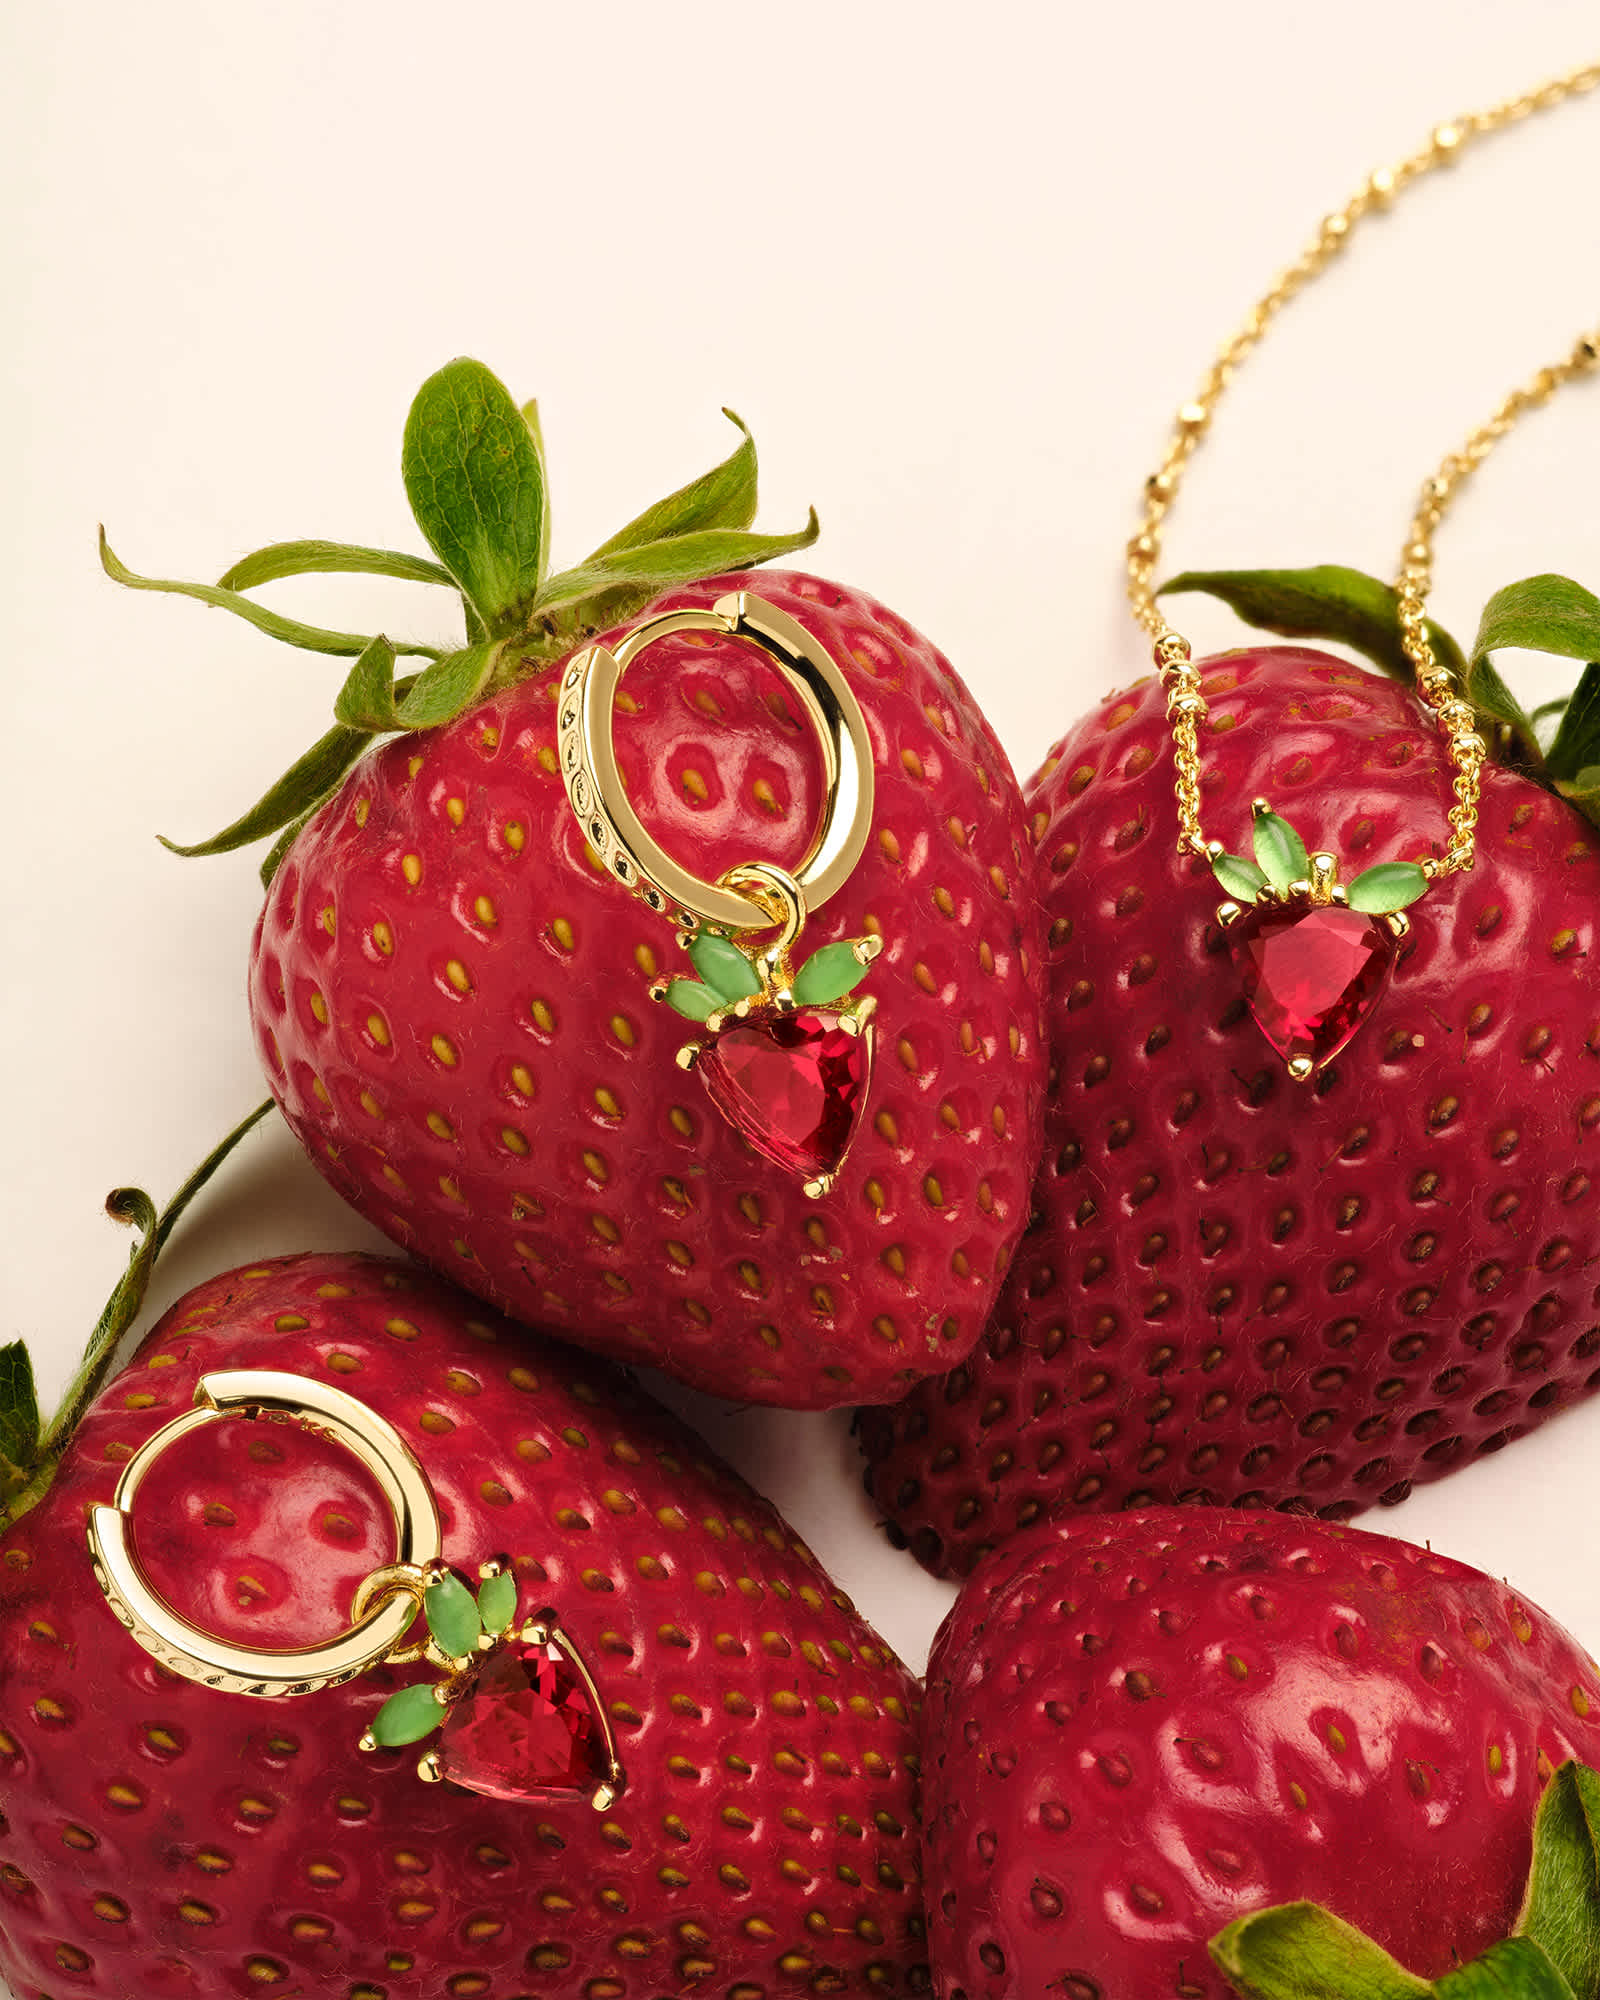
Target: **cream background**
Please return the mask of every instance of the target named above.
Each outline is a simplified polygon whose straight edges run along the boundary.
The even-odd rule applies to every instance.
[[[48,1393],[59,1386],[128,1249],[99,1207],[110,1185],[135,1179],[163,1196],[260,1092],[241,993],[257,856],[182,864],[154,845],[156,830],[193,839],[227,820],[322,727],[342,666],[286,650],[195,604],[116,590],[96,567],[96,520],[135,569],[208,578],[249,547],[300,534],[417,547],[398,476],[399,428],[419,380],[454,352],[477,353],[542,406],[556,498],[555,557],[567,561],[730,445],[719,405],[740,409],[762,446],[767,524],[822,510],[821,571],[865,583],[938,639],[982,698],[1023,773],[1091,696],[1144,670],[1120,597],[1119,551],[1169,415],[1251,299],[1370,167],[1408,152],[1434,123],[1600,53],[1590,0],[1353,0],[1314,10],[1270,0],[1083,5],[515,5],[325,4],[81,4],[3,11],[0,86],[9,305],[0,328],[11,466],[0,499],[5,590],[4,989],[0,1034],[6,1208],[0,1338],[29,1337]],[[1173,566],[1343,560],[1390,569],[1416,483],[1501,393],[1595,320],[1600,96],[1492,142],[1414,193],[1295,308],[1238,382],[1173,521]],[[1372,1522],[1502,1573],[1600,1645],[1600,1580],[1587,1531],[1598,1406]],[[1596,580],[1600,391],[1574,392],[1507,446],[1444,532],[1437,611],[1469,634],[1488,590],[1538,568]],[[720,1415],[707,1426],[775,1495],[895,1643],[919,1664],[948,1595],[875,1537],[840,1419]],[[260,1139],[194,1216],[156,1281],[155,1306],[230,1263],[279,1250],[371,1243],[280,1134]],[[358,629],[428,620],[428,594],[374,579],[309,579],[273,589],[286,610]],[[1233,643],[1225,615],[1195,610],[1197,640]]]

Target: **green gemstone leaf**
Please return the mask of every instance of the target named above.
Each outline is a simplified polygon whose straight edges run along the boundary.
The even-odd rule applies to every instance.
[[[727,939],[709,931],[699,931],[688,945],[688,954],[697,974],[725,1006],[755,995],[761,991],[761,981],[749,959]]]
[[[1576,2000],[1574,1990],[1539,1944],[1526,1937],[1513,1937],[1494,1944],[1476,1959],[1441,1976],[1430,1990],[1440,2000]],[[1585,2000],[1595,1991],[1592,1987],[1584,1989]]]
[[[316,742],[243,816],[210,838],[188,846],[157,836],[170,851],[184,857],[205,856],[232,851],[274,833],[301,817],[331,792],[347,769],[367,746],[370,738],[364,731],[337,725]]]
[[[804,529],[783,536],[720,528],[700,530],[596,555],[579,567],[551,577],[541,593],[535,611],[546,616],[585,607],[581,624],[592,625],[597,614],[587,608],[595,603],[604,604],[604,624],[621,622],[665,588],[748,568],[812,545],[821,530],[814,509]]]
[[[1418,864],[1407,862],[1378,864],[1362,872],[1350,884],[1347,892],[1349,908],[1365,914],[1388,914],[1404,909],[1421,897],[1428,889],[1428,877]]]
[[[427,1736],[445,1720],[446,1710],[434,1696],[434,1684],[423,1683],[403,1688],[387,1699],[367,1727],[380,1748],[397,1748],[416,1742]]]
[[[1414,672],[1401,643],[1397,595],[1392,586],[1357,570],[1337,564],[1300,569],[1205,572],[1184,572],[1160,587],[1160,596],[1199,592],[1218,598],[1248,624],[1288,638],[1318,638],[1346,645],[1407,686],[1413,685]],[[1436,659],[1459,676],[1464,674],[1463,655],[1454,638],[1430,620],[1426,625]]]
[[[412,510],[425,537],[493,636],[512,631],[539,588],[545,537],[545,479],[540,452],[529,425],[503,385],[480,361],[459,357],[424,382],[408,414],[402,452],[402,471]]]
[[[350,728],[373,733],[402,728],[396,709],[394,698],[395,651],[383,635],[376,636],[357,659],[335,701],[334,713],[337,721]]]
[[[840,941],[822,947],[805,962],[795,978],[793,989],[795,1000],[801,1005],[821,1005],[844,997],[865,976],[869,968],[857,959],[853,941]]]
[[[1561,709],[1561,720],[1546,756],[1547,766],[1551,776],[1559,782],[1576,778],[1581,771],[1600,762],[1600,663],[1592,662],[1586,665],[1575,691]]]
[[[717,993],[701,982],[680,977],[670,980],[664,995],[665,1002],[683,1017],[697,1023],[705,1021],[725,1004]]]
[[[1291,824],[1274,812],[1258,810],[1253,814],[1254,858],[1268,881],[1281,890],[1287,890],[1294,882],[1306,880],[1309,875],[1309,858],[1305,843]]]
[[[1212,864],[1214,875],[1229,896],[1246,905],[1253,903],[1258,890],[1266,885],[1267,877],[1255,863],[1242,856],[1225,853],[1214,858]]]
[[[0,1347],[0,1500],[25,1486],[36,1465],[41,1429],[33,1369],[26,1345],[18,1339]]]
[[[305,650],[334,655],[357,656],[370,644],[370,637],[320,628],[281,616],[240,593],[220,587],[143,577],[129,570],[111,550],[102,527],[100,531],[100,555],[103,568],[112,579],[130,588],[180,595],[232,612],[273,638]],[[437,658],[439,648],[403,641],[394,648],[398,653]]]
[[[1600,1774],[1571,1760],[1558,1768],[1546,1786],[1535,1821],[1533,1860],[1526,1896],[1514,1933],[1538,1943],[1576,1996],[1600,1995]]]
[[[239,593],[286,577],[312,573],[358,573],[457,587],[451,574],[437,563],[406,553],[318,540],[301,540],[271,544],[241,559],[220,578],[217,587]]]
[[[1242,2000],[1430,2000],[1435,1987],[1409,1973],[1375,1943],[1334,1915],[1309,1903],[1301,1902],[1262,1911],[1237,1920],[1209,1942],[1210,1955]]]
[[[680,537],[691,532],[719,529],[748,529],[757,510],[757,461],[754,440],[742,419],[726,407],[722,413],[741,431],[743,441],[727,459],[641,513],[592,553],[580,568],[617,553]]]
[[[452,1658],[463,1658],[475,1652],[483,1628],[477,1605],[470,1590],[454,1575],[447,1573],[428,1585],[424,1593],[423,1610],[430,1632],[440,1648]]]
[[[408,729],[436,727],[453,719],[480,698],[487,689],[499,651],[497,643],[486,642],[443,656],[417,675],[408,692],[396,703],[397,725]]]
[[[477,1593],[477,1607],[483,1630],[492,1635],[501,1634],[509,1628],[515,1616],[519,1592],[516,1577],[512,1571],[504,1570],[498,1575],[485,1580]]]

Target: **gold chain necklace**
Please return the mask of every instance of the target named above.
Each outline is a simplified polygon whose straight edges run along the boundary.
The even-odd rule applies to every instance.
[[[1278,276],[1218,355],[1193,400],[1181,406],[1163,463],[1145,483],[1143,519],[1127,548],[1127,594],[1135,618],[1149,636],[1166,695],[1174,755],[1180,853],[1207,859],[1231,894],[1262,898],[1294,914],[1349,900],[1351,907],[1384,922],[1395,939],[1405,934],[1404,908],[1438,879],[1473,866],[1481,770],[1488,753],[1474,708],[1431,647],[1423,608],[1430,584],[1434,532],[1461,485],[1522,415],[1598,364],[1596,336],[1586,334],[1569,354],[1511,394],[1426,483],[1410,528],[1395,596],[1401,639],[1422,699],[1434,716],[1453,773],[1445,852],[1382,865],[1358,879],[1354,898],[1338,883],[1336,858],[1325,852],[1307,853],[1299,837],[1260,800],[1254,801],[1258,857],[1265,846],[1277,859],[1269,880],[1255,864],[1230,855],[1202,829],[1199,732],[1209,713],[1189,642],[1169,624],[1158,605],[1155,577],[1163,528],[1185,473],[1238,366],[1258,344],[1279,311],[1346,248],[1358,223],[1388,207],[1397,193],[1438,167],[1457,160],[1466,144],[1587,93],[1600,84],[1600,63],[1589,64],[1496,106],[1437,126],[1424,146],[1394,167],[1375,170],[1345,205],[1327,216],[1298,259]],[[1307,1081],[1342,1045],[1347,1036],[1317,1052],[1286,1054],[1290,1076]],[[1217,913],[1226,926],[1244,914],[1239,902],[1228,902]]]

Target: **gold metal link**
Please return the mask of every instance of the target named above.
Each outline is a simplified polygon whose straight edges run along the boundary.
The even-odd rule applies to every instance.
[[[1445,854],[1421,861],[1432,879],[1472,868],[1475,845],[1481,768],[1489,749],[1478,731],[1476,711],[1456,686],[1453,675],[1437,660],[1429,638],[1424,607],[1431,585],[1434,536],[1442,518],[1463,484],[1525,413],[1546,403],[1564,384],[1593,372],[1600,363],[1600,331],[1581,336],[1567,358],[1539,370],[1528,383],[1508,394],[1493,415],[1447,458],[1422,488],[1396,584],[1402,643],[1424,700],[1433,708],[1455,773]]]
[[[1499,104],[1438,125],[1421,148],[1394,166],[1376,169],[1342,208],[1323,218],[1314,237],[1253,307],[1216,358],[1192,400],[1180,407],[1162,465],[1145,480],[1143,518],[1127,546],[1126,589],[1133,616],[1152,641],[1155,662],[1170,696],[1199,696],[1198,709],[1186,702],[1172,717],[1181,851],[1204,855],[1209,846],[1201,827],[1198,730],[1207,712],[1188,646],[1167,622],[1157,603],[1155,581],[1165,520],[1175,501],[1187,464],[1209,429],[1217,405],[1238,367],[1263,337],[1281,309],[1347,247],[1362,219],[1388,209],[1395,195],[1438,167],[1455,161],[1474,141],[1583,95],[1600,86],[1600,63],[1586,65]],[[1422,606],[1431,583],[1432,535],[1455,490],[1525,409],[1545,400],[1561,382],[1595,365],[1596,337],[1588,335],[1569,360],[1514,395],[1425,488],[1408,543],[1400,587],[1403,640],[1420,678],[1431,675],[1423,696],[1437,712],[1458,693],[1428,649]],[[1443,731],[1456,778],[1446,857],[1422,863],[1430,874],[1470,867],[1475,836],[1478,755],[1467,746],[1468,733]]]

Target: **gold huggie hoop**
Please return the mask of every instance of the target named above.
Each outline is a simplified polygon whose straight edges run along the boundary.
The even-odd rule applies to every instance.
[[[615,691],[628,667],[649,645],[680,631],[712,631],[763,651],[797,697],[822,747],[826,788],[821,825],[806,857],[791,871],[810,910],[826,902],[850,876],[866,846],[875,798],[871,743],[862,712],[837,663],[798,621],[754,594],[737,591],[710,606],[663,613],[630,631],[614,650],[592,644],[574,655],[562,680],[558,729],[559,755],[569,801],[593,848],[615,880],[657,912],[692,933],[701,925],[742,932],[770,921],[748,896],[699,878],[674,861],[647,831],[628,799],[616,760],[613,733]]]
[[[298,1375],[266,1370],[239,1370],[207,1374],[195,1385],[194,1406],[149,1437],[123,1468],[113,1500],[90,1509],[87,1541],[97,1580],[118,1620],[159,1664],[178,1675],[223,1692],[270,1698],[306,1694],[347,1682],[369,1667],[395,1656],[418,1613],[417,1597],[410,1591],[391,1597],[328,1641],[289,1651],[233,1645],[189,1623],[155,1591],[140,1567],[127,1535],[132,1508],[143,1480],[159,1457],[184,1435],[225,1418],[291,1423],[343,1446],[373,1475],[392,1512],[396,1542],[395,1563],[414,1572],[442,1556],[439,1513],[426,1474],[401,1437],[384,1419],[344,1391]]]

